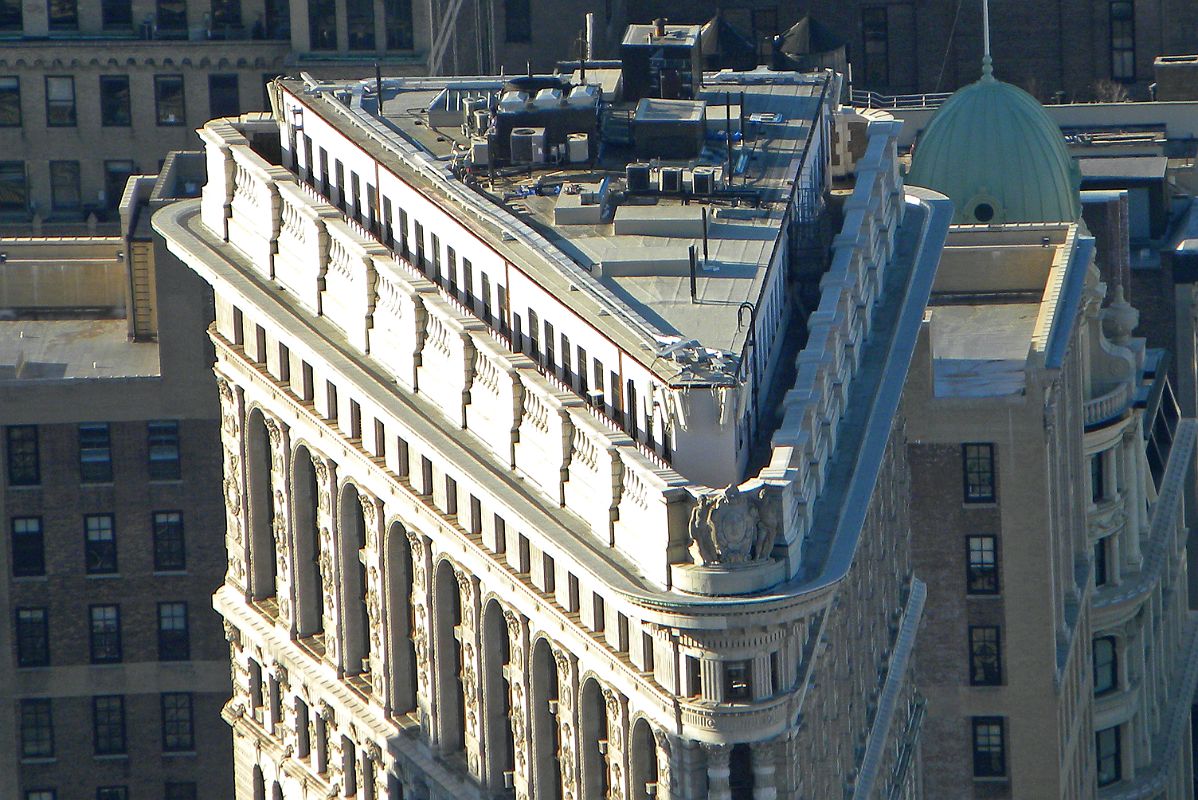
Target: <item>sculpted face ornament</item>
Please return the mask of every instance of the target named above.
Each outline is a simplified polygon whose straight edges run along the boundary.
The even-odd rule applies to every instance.
[[[696,562],[705,566],[746,564],[768,558],[780,526],[780,498],[777,493],[764,486],[752,492],[743,492],[735,485],[724,489],[698,495],[690,519],[691,552]]]

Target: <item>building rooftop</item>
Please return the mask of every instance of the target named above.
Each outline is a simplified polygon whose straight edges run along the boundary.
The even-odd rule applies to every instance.
[[[155,377],[160,374],[159,349],[156,342],[134,343],[129,340],[127,321],[122,319],[105,319],[9,320],[0,322],[0,383],[23,381]]]
[[[511,78],[384,79],[382,115],[375,114],[374,81],[307,86],[301,81],[284,82],[294,92],[335,107],[320,114],[343,129],[362,128],[395,143],[398,156],[388,160],[434,179],[422,189],[439,194],[443,207],[473,216],[473,229],[495,245],[521,252],[517,262],[602,329],[622,328],[655,371],[675,383],[731,380],[750,334],[740,306],[759,303],[771,264],[777,262],[784,213],[833,74],[753,72],[707,74],[692,100],[634,99],[616,103],[601,138],[595,122],[597,98],[618,82],[619,70],[586,70],[586,85],[571,87],[550,75],[523,78],[530,91],[518,93]],[[656,357],[665,348],[691,339],[725,367],[693,374],[676,362]],[[549,142],[558,123],[589,130],[554,146]],[[531,140],[532,165],[513,164],[524,131]],[[479,124],[469,115],[486,108],[494,111]],[[695,258],[692,294],[691,247]]]

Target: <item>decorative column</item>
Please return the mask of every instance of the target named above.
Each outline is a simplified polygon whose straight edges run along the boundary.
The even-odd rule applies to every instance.
[[[483,731],[483,716],[480,699],[479,682],[480,666],[479,617],[479,595],[477,579],[465,571],[455,568],[454,573],[458,585],[461,608],[461,622],[457,633],[461,648],[461,678],[465,719],[464,744],[468,769],[472,777],[481,784],[485,779],[482,753]]]
[[[242,390],[232,384],[225,377],[217,376],[218,395],[221,409],[221,432],[223,472],[223,490],[226,513],[226,533],[225,538],[228,560],[226,582],[238,589],[241,594],[248,598],[249,584],[247,574],[247,567],[249,556],[245,524],[247,517],[247,500],[245,494],[245,475],[242,454],[242,423],[244,408],[244,398]]]
[[[704,744],[707,757],[708,791],[708,800],[731,800],[730,775],[730,763],[731,747],[726,744]]]
[[[335,526],[336,469],[334,463],[312,453],[312,458],[317,490],[317,521],[320,551],[318,559],[322,589],[323,607],[321,611],[325,662],[335,665],[339,662],[339,636],[341,627],[338,621],[341,582],[336,579],[336,550],[333,533]]]
[[[775,773],[777,757],[777,750],[776,741],[756,743],[751,746],[752,768],[754,779],[753,800],[776,800],[777,794]]]
[[[671,763],[672,749],[669,735],[663,730],[656,728],[652,728],[655,744],[656,752],[657,774],[656,778],[657,784],[656,800],[672,800],[675,796],[672,774]]]
[[[290,482],[289,429],[275,418],[264,414],[270,450],[270,464],[269,487],[273,502],[271,526],[276,562],[275,596],[278,607],[278,621],[284,627],[294,633],[295,629],[293,594],[295,581],[291,568],[291,513],[290,509],[291,491]]]
[[[626,701],[618,691],[604,686],[603,693],[607,715],[608,734],[609,800],[624,800],[629,796],[628,786],[627,717],[627,708]]]
[[[552,653],[556,663],[558,680],[558,706],[557,721],[559,733],[559,747],[558,754],[562,784],[562,800],[585,800],[579,796],[578,781],[580,763],[577,732],[577,706],[576,701],[578,672],[576,659],[567,651],[554,648]]]
[[[326,701],[321,701],[320,708],[318,714],[324,722],[326,745],[326,779],[330,786],[338,793],[343,784],[343,752],[341,736],[337,731],[335,712]],[[332,792],[329,796],[335,796]]]
[[[428,741],[434,741],[432,718],[433,690],[433,669],[431,647],[431,628],[429,574],[431,553],[423,538],[419,534],[409,530],[407,534],[411,548],[412,558],[412,594],[411,598],[412,620],[411,634],[416,658],[416,699],[420,725]]]
[[[508,676],[510,688],[511,723],[514,747],[514,767],[513,786],[516,800],[527,800],[531,797],[529,768],[532,756],[530,748],[529,723],[531,716],[527,671],[528,645],[527,621],[520,614],[505,608],[504,615],[509,637],[510,660],[508,667]]]
[[[359,500],[362,510],[366,546],[357,554],[366,569],[365,597],[368,622],[368,630],[364,632],[370,644],[370,662],[368,666],[372,697],[380,704],[387,703],[382,605],[381,601],[384,591],[382,583],[382,534],[380,526],[383,515],[380,501],[364,493],[359,493]]]

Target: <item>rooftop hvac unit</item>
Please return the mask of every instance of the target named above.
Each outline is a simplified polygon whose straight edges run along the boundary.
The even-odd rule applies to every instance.
[[[575,164],[587,162],[589,155],[589,135],[586,133],[572,133],[567,136],[566,149],[567,147],[566,160],[570,163]]]
[[[499,103],[499,109],[500,113],[510,113],[519,112],[524,110],[528,99],[527,93],[518,91],[507,91],[502,96]]]
[[[696,195],[709,195],[713,193],[715,188],[715,170],[711,167],[696,167],[692,173],[692,193]]]
[[[532,102],[533,106],[538,110],[548,110],[555,109],[561,106],[563,101],[563,95],[561,89],[555,88],[545,88],[538,91]]]
[[[515,164],[541,164],[545,162],[545,128],[538,128],[520,127],[512,130],[510,138],[511,161]]]
[[[470,146],[470,160],[473,165],[487,165],[489,162],[490,149],[488,140],[483,137],[476,137],[471,139]]]
[[[476,113],[481,110],[486,111],[488,104],[486,97],[466,97],[463,104],[464,122],[468,125],[474,124]]]
[[[648,192],[650,189],[650,166],[646,163],[630,163],[626,165],[626,176],[627,190],[630,192]]]
[[[681,192],[682,186],[682,169],[679,167],[662,167],[659,172],[659,188],[662,193],[677,193]]]
[[[570,91],[567,102],[570,106],[578,108],[590,108],[594,107],[599,98],[599,87],[591,85],[581,85],[573,87]]]
[[[486,108],[474,110],[472,120],[473,130],[480,133],[484,133],[488,128],[490,124],[490,111]]]

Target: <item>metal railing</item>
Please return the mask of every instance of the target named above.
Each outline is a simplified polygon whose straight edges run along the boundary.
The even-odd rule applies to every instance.
[[[851,94],[851,104],[856,107],[883,109],[928,108],[937,108],[950,97],[952,93],[929,93],[902,95],[884,95],[865,90],[853,90]]]

